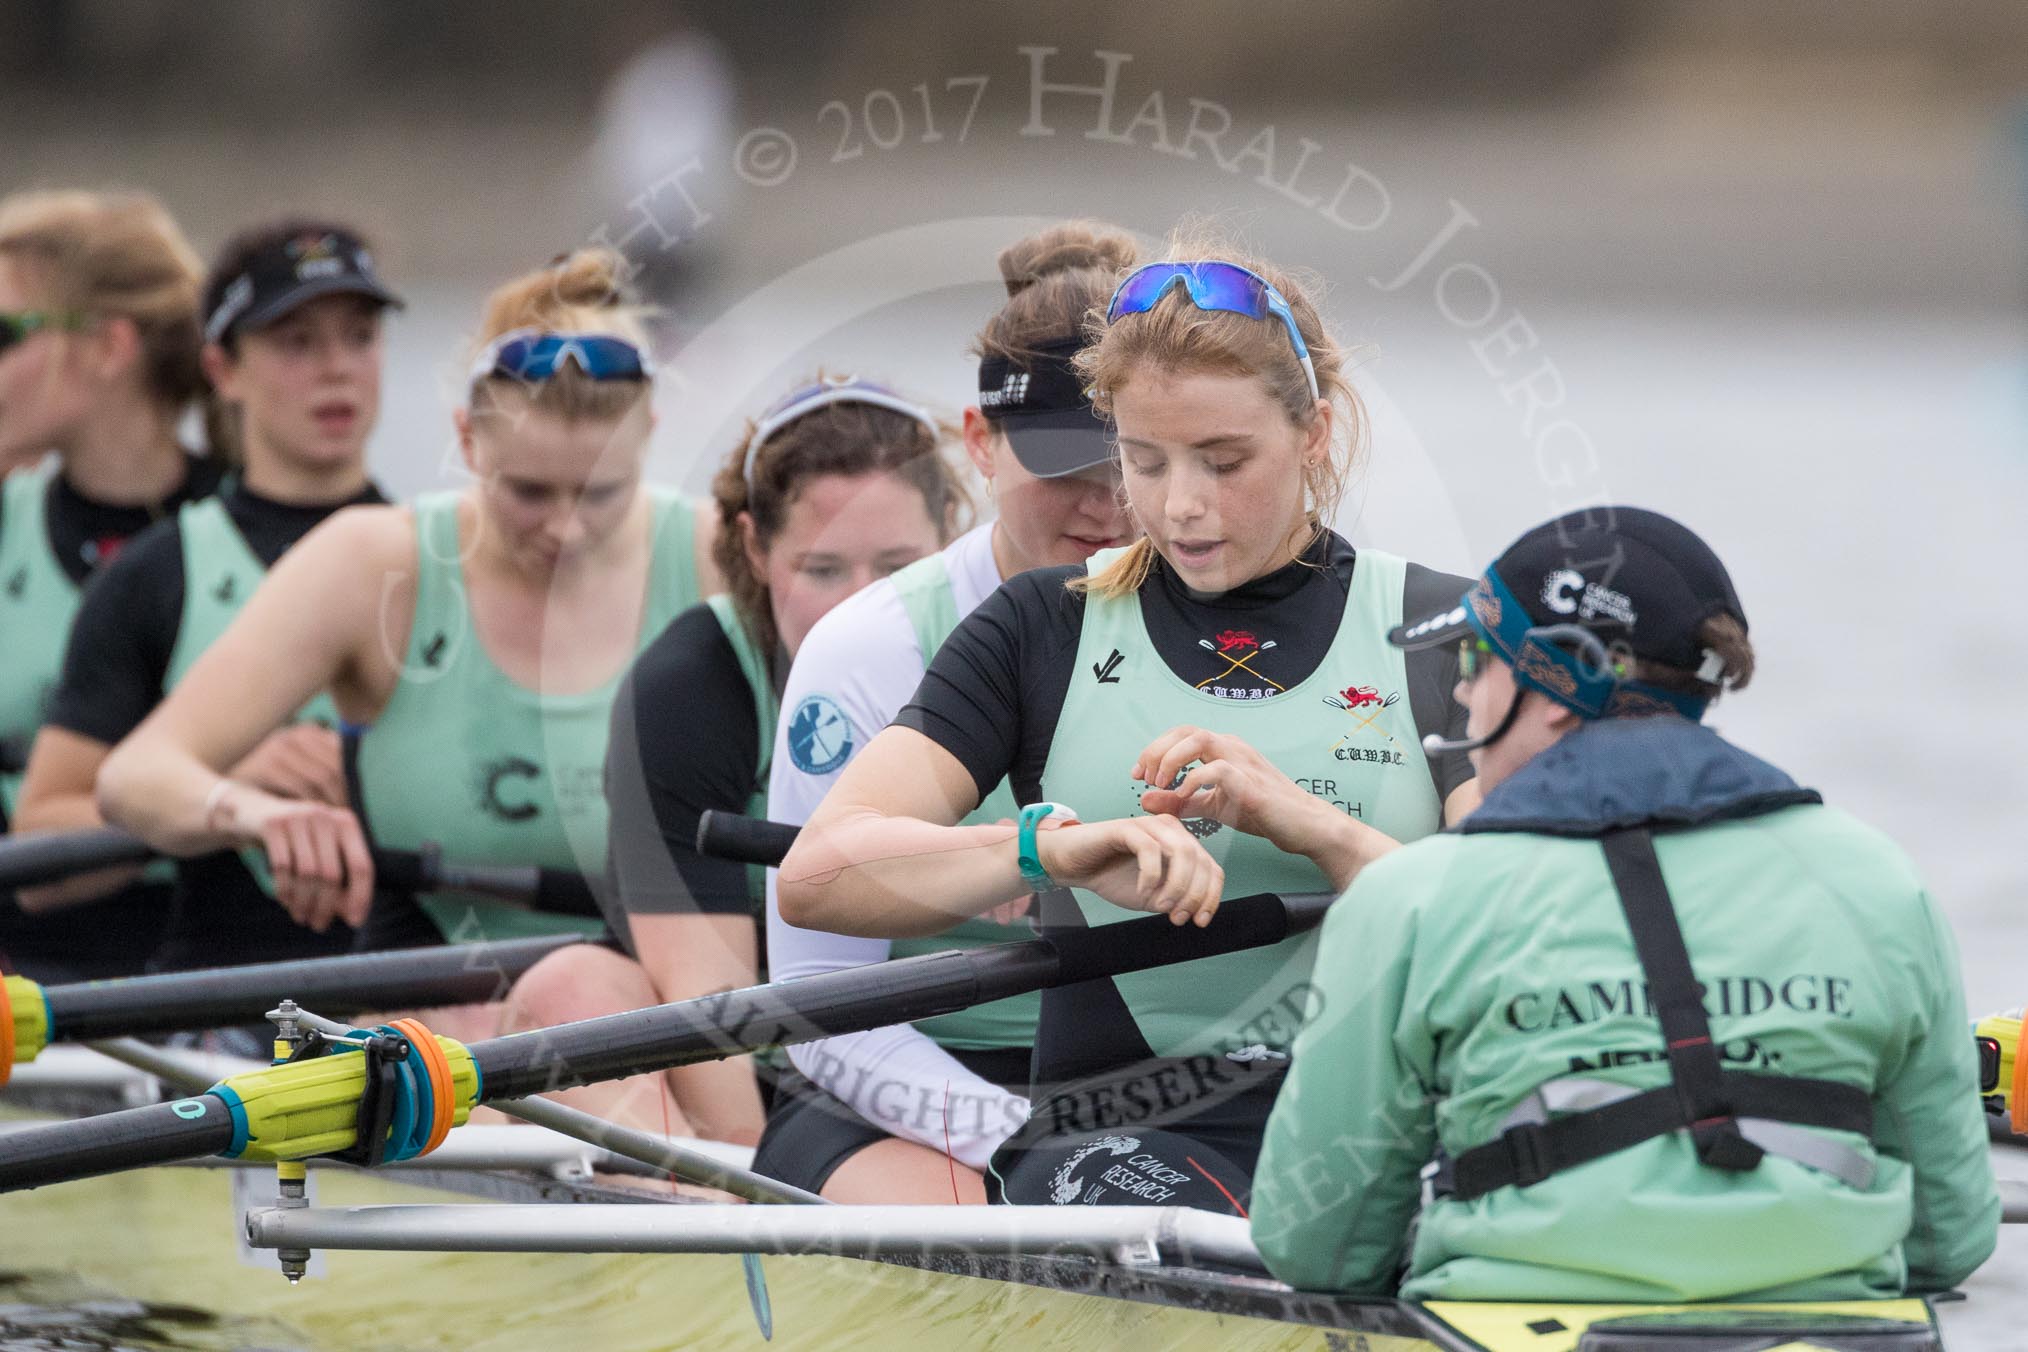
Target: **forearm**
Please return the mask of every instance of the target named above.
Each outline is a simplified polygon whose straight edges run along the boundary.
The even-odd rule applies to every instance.
[[[777,887],[782,917],[791,925],[849,935],[903,937],[935,934],[1028,892],[1016,859],[1016,828],[1011,824],[944,826],[909,817],[884,815],[865,807],[821,812],[802,832],[779,872]]]
[[[166,853],[185,857],[238,844],[238,837],[217,829],[207,817],[213,793],[223,781],[219,773],[185,750],[153,734],[145,727],[111,753],[98,775],[95,802],[106,823],[126,829]],[[259,792],[240,785],[236,791],[249,794]]]
[[[1311,798],[1289,835],[1277,844],[1287,852],[1309,856],[1341,892],[1349,887],[1367,865],[1401,847],[1401,842],[1355,819],[1321,799]],[[1475,779],[1456,787],[1444,802],[1444,823],[1454,826],[1476,808],[1483,797]]]
[[[1290,826],[1273,841],[1284,852],[1310,858],[1330,881],[1334,890],[1342,893],[1368,864],[1399,847],[1399,841],[1359,821],[1323,799],[1306,796],[1306,806],[1291,815]]]

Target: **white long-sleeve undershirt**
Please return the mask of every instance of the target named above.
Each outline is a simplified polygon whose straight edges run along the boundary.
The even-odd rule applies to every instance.
[[[895,586],[883,580],[847,599],[817,623],[800,647],[783,696],[769,785],[769,817],[798,825],[807,821],[850,757],[891,721],[914,693],[927,665]],[[1029,1101],[975,1074],[928,1036],[905,1024],[790,1046],[787,1054],[797,1070],[887,1133],[948,1154],[969,1167],[982,1170],[995,1149],[1028,1118]],[[771,980],[788,980],[889,959],[890,941],[792,927],[781,919],[773,869],[767,880],[768,954]],[[943,553],[960,617],[978,605],[1001,582],[991,553],[990,525],[981,525],[948,546]],[[843,755],[827,742],[823,765],[799,766],[788,737],[796,714],[810,700],[827,700],[846,723]]]

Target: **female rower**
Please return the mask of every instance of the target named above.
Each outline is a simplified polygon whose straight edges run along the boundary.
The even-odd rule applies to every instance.
[[[423,496],[412,508],[374,507],[336,514],[292,552],[171,696],[107,762],[98,787],[109,817],[166,850],[183,854],[228,843],[261,847],[289,916],[319,933],[338,921],[367,925],[360,941],[370,948],[597,925],[596,917],[536,915],[499,904],[375,890],[363,819],[378,845],[412,849],[429,840],[454,859],[576,869],[603,850],[605,811],[598,780],[610,693],[645,637],[698,596],[705,570],[694,505],[640,484],[651,415],[651,374],[635,316],[618,299],[619,258],[604,250],[579,253],[503,286],[488,302],[480,352],[455,426],[474,484],[462,491]],[[282,796],[225,771],[306,700],[326,689],[353,733],[346,766],[356,808]],[[476,1037],[491,1033],[490,1016],[478,1016]]]
[[[640,656],[614,705],[605,783],[612,816],[607,906],[633,957],[584,946],[551,955],[519,981],[511,997],[516,1024],[537,1027],[753,984],[758,978],[759,870],[699,855],[694,844],[702,811],[764,814],[782,681],[813,623],[850,594],[932,552],[950,537],[963,493],[939,452],[940,427],[925,410],[889,390],[860,380],[823,380],[784,398],[759,418],[719,471],[712,487],[721,519],[717,559],[730,591],[679,616]],[[751,1066],[740,1058],[578,1091],[574,1102],[604,1116],[656,1126],[678,1122],[715,1139],[752,1143],[761,1133],[761,1103]]]
[[[943,551],[850,598],[811,629],[788,679],[769,781],[768,816],[797,825],[807,820],[851,758],[893,719],[920,683],[929,658],[958,623],[1010,577],[1034,568],[1072,565],[1130,539],[1109,437],[1072,367],[1087,313],[1103,305],[1118,277],[1138,256],[1136,241],[1112,227],[1080,222],[1052,227],[1009,246],[997,261],[1009,295],[977,338],[979,403],[964,413],[965,448],[999,508],[997,520],[970,530]],[[761,1172],[842,1202],[984,1202],[983,1167],[995,1148],[1025,1119],[1038,999],[1030,995],[892,1028],[830,1038],[786,1049],[795,1069],[780,1076],[756,1162]],[[768,919],[769,972],[777,981],[929,951],[1033,937],[1033,928],[974,919],[935,937],[899,941],[845,936],[788,925],[771,897]],[[968,820],[1011,821],[1018,808],[1003,780]]]
[[[287,219],[246,230],[223,246],[204,285],[204,369],[218,397],[213,440],[233,453],[241,466],[218,496],[188,506],[137,541],[95,584],[78,617],[24,793],[23,820],[45,830],[99,826],[94,781],[111,748],[138,725],[238,613],[274,561],[339,507],[384,500],[366,474],[366,446],[378,416],[382,361],[381,314],[400,302],[378,277],[363,238],[342,224],[318,219]],[[180,862],[163,940],[150,965],[164,970],[344,952],[349,930],[315,932],[292,922],[270,899],[259,858],[215,852]],[[234,772],[279,794],[339,804],[344,792],[334,713],[320,700],[250,751]],[[23,895],[25,904],[60,907],[92,894],[89,878]]]
[[[1468,593],[1393,636],[1404,647],[1462,647],[1461,704],[1485,801],[1458,830],[1402,849],[1365,872],[1324,923],[1315,978],[1319,1000],[1296,1042],[1288,1087],[1270,1121],[1252,1213],[1253,1236],[1274,1273],[1298,1287],[1360,1293],[1391,1291],[1406,1257],[1405,1298],[1594,1301],[1841,1300],[1950,1289],[1994,1251],[2000,1213],[1954,941],[1910,863],[1887,839],[1700,724],[1706,705],[1755,671],[1743,610],[1722,563],[1696,534],[1656,512],[1603,506],[1543,524],[1508,548]],[[1452,1161],[1409,1244],[1423,1167],[1440,1145]]]
[[[0,488],[0,815],[0,830],[36,830],[68,823],[40,821],[19,802],[22,779],[61,667],[64,647],[87,582],[144,528],[218,486],[219,463],[189,454],[177,439],[177,423],[206,388],[200,366],[200,265],[177,226],[153,197],[38,191],[0,200],[0,467],[21,466]],[[124,871],[100,882],[96,904],[59,914],[25,912],[13,893],[0,888],[0,966],[51,983],[139,972],[159,940],[170,894],[166,875],[149,882]]]
[[[1077,566],[1015,576],[957,627],[932,661],[916,698],[847,768],[782,866],[778,896],[788,922],[866,935],[925,935],[1030,891],[1077,888],[1044,906],[1044,932],[1109,924],[1139,908],[1205,924],[1223,892],[1313,891],[1342,886],[1373,856],[1432,831],[1476,802],[1462,758],[1425,759],[1420,737],[1452,726],[1452,658],[1434,653],[1405,661],[1384,639],[1408,608],[1458,593],[1458,582],[1370,549],[1356,552],[1327,526],[1359,434],[1359,405],[1313,305],[1285,274],[1222,248],[1184,245],[1125,277],[1077,366],[1117,425],[1127,501],[1145,539]],[[1312,944],[1299,938],[1274,947],[1044,993],[1033,1065],[1040,1098],[1028,1123],[993,1159],[1001,1194],[1011,1201],[1176,1202],[1239,1210],[1308,978]],[[1019,825],[957,825],[1005,777],[1022,803]],[[1142,1146],[1131,1167],[1079,1166],[1090,1153],[1118,1145],[1123,1128]],[[1088,823],[1067,827],[1046,797],[1075,809]],[[1121,1169],[1155,1171],[1129,1189],[1111,1180]]]

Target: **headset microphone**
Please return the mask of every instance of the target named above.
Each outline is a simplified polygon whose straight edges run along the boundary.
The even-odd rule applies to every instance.
[[[1605,646],[1594,633],[1578,625],[1561,624],[1531,628],[1526,635],[1526,641],[1545,645],[1552,642],[1567,642],[1577,647],[1579,656],[1599,671],[1617,676],[1623,672]],[[1497,741],[1511,730],[1518,716],[1527,689],[1517,682],[1514,698],[1497,727],[1483,737],[1451,740],[1432,734],[1423,737],[1422,746],[1426,755],[1440,755],[1479,750]]]
[[[1494,743],[1510,731],[1518,716],[1526,692],[1518,687],[1506,713],[1495,729],[1482,737],[1459,739],[1446,739],[1437,734],[1426,735],[1421,741],[1426,755],[1444,755],[1481,749]]]

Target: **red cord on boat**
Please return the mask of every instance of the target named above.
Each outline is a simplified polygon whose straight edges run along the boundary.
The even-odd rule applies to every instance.
[[[1221,1182],[1192,1157],[1185,1155],[1186,1162],[1215,1187],[1227,1200],[1242,1219],[1249,1219],[1247,1211]]]
[[[437,1038],[417,1019],[405,1018],[393,1021],[389,1026],[404,1034],[421,1057],[432,1091],[432,1126],[428,1139],[418,1154],[428,1154],[442,1144],[453,1124],[455,1088],[447,1058]]]

